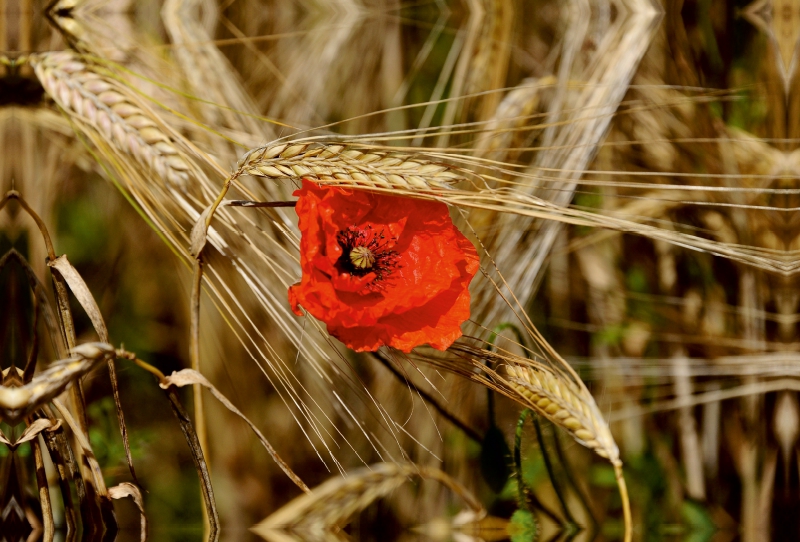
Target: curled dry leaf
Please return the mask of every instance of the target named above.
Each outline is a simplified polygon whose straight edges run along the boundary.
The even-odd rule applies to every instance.
[[[47,263],[49,266],[57,270],[65,280],[73,293],[92,322],[93,326],[99,337],[100,341],[107,343],[109,339],[107,328],[99,308],[87,285],[77,271],[68,260],[66,255],[63,255]]]
[[[62,425],[60,420],[52,420],[44,418],[41,418],[36,420],[28,426],[19,438],[12,442],[0,430],[0,442],[6,445],[9,449],[14,450],[23,443],[28,442],[35,438],[40,433],[45,430],[54,431]]]
[[[147,524],[142,495],[137,486],[128,482],[123,482],[108,489],[108,496],[112,499],[119,499],[131,497],[138,509],[140,514],[140,538],[141,542],[145,541],[147,537]]]
[[[47,263],[48,265],[60,273],[92,322],[94,328],[102,342],[110,342],[107,328],[98,305],[85,282],[77,271],[68,260],[65,254]],[[111,383],[116,413],[126,455],[126,460],[133,478],[138,481],[134,470],[127,429],[124,418],[114,362],[114,357],[108,357],[108,363],[109,375]]]
[[[191,231],[190,244],[190,249],[191,253],[194,257],[198,257],[207,243],[208,233],[208,228],[206,224],[208,217],[214,206],[209,206],[202,212],[196,221]]]

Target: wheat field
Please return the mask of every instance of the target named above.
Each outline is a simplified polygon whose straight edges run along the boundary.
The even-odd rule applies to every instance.
[[[429,0],[7,0],[0,3],[0,280],[0,539],[10,540],[514,540],[792,540],[800,536],[800,416],[797,343],[800,268],[797,52],[800,4],[786,0]],[[449,348],[355,352],[327,332],[325,321],[294,313],[287,292],[301,277],[302,245],[294,192],[305,184],[413,204],[441,203],[481,258],[462,335]]]

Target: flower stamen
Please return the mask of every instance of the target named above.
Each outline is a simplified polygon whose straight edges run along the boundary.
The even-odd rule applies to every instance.
[[[337,233],[337,240],[343,252],[339,262],[340,268],[353,276],[362,277],[370,273],[375,273],[375,278],[370,285],[370,289],[380,289],[379,284],[398,267],[399,252],[389,249],[389,243],[395,241],[394,237],[387,240],[382,230],[376,234],[371,225],[363,227],[358,227],[354,225]]]

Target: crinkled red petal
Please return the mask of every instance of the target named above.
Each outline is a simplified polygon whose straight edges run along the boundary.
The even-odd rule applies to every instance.
[[[407,352],[416,346],[426,343],[443,350],[461,335],[460,326],[469,316],[469,284],[479,266],[479,259],[474,247],[452,223],[447,207],[443,203],[374,194],[360,191],[321,187],[304,179],[302,188],[294,193],[299,197],[296,209],[300,220],[302,280],[290,288],[289,301],[296,314],[301,306],[328,325],[328,332],[356,351],[373,351],[385,344]],[[387,275],[377,289],[369,287],[375,280],[374,272],[358,278],[338,269],[337,263],[343,254],[336,235],[350,226],[362,228],[369,226],[387,236],[388,248],[398,253],[397,268]]]

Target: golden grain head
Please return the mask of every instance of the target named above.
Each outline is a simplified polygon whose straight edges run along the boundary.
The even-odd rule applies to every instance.
[[[357,186],[367,188],[436,192],[449,189],[457,182],[468,180],[469,174],[450,165],[436,162],[419,156],[399,152],[360,149],[348,144],[329,144],[305,142],[299,142],[275,144],[252,150],[240,162],[239,172],[253,176],[274,179],[293,179],[310,178],[329,185]]]
[[[60,51],[30,56],[29,61],[48,96],[65,112],[78,121],[81,127],[88,126],[95,130],[111,147],[124,155],[130,155],[141,165],[147,168],[169,186],[185,190],[192,169],[187,157],[173,143],[154,114],[139,103],[137,98],[118,81],[105,75],[93,65],[71,51]]]
[[[538,367],[508,364],[504,366],[512,397],[566,430],[577,441],[613,463],[619,463],[619,451],[607,424],[600,414],[593,397],[584,389],[577,386],[558,374]]]

